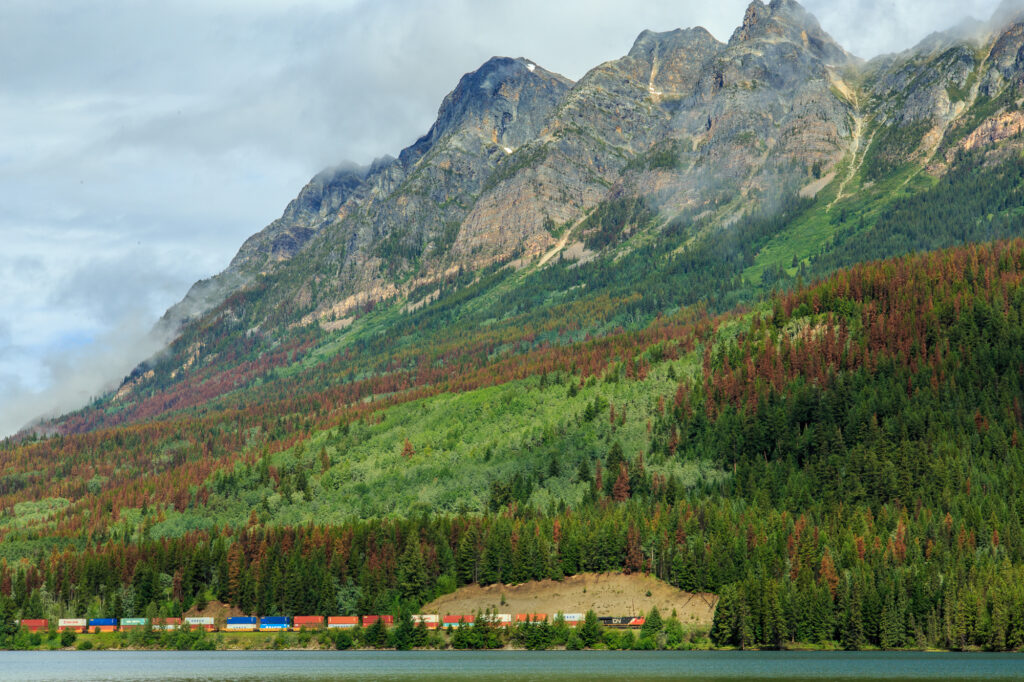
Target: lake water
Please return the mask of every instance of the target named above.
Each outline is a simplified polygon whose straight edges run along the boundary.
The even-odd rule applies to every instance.
[[[357,680],[361,682],[419,680],[610,680],[640,682],[647,680],[847,680],[870,681],[893,680],[1024,680],[1024,654],[727,652],[324,652],[0,652],[0,682],[33,680],[98,682],[139,680],[271,682],[292,681]]]

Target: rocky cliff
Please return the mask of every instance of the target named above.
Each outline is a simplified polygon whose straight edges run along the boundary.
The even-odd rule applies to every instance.
[[[650,230],[676,217],[699,218],[703,230],[726,229],[738,216],[809,185],[815,192],[834,181],[838,199],[857,181],[872,181],[911,162],[939,174],[958,150],[1010,139],[1024,128],[1016,93],[1024,75],[1024,31],[1019,12],[1007,5],[988,24],[967,24],[931,37],[912,50],[865,63],[844,51],[795,0],[754,1],[726,44],[701,28],[641,34],[625,57],[596,66],[575,84],[527,59],[495,58],[463,77],[442,103],[435,123],[426,134],[394,158],[385,158],[366,168],[343,166],[317,174],[276,221],[247,241],[224,274],[198,284],[164,321],[170,328],[204,312],[261,277],[274,281],[259,297],[264,311],[251,333],[318,324],[335,330],[374,302],[408,295],[452,275],[498,262],[524,262],[586,237],[578,228],[590,211],[604,202],[625,198],[641,200],[658,215]]]

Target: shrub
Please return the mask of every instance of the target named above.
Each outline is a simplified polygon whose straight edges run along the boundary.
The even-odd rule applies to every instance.
[[[352,648],[354,643],[352,634],[348,630],[338,629],[333,632],[333,643],[336,650],[347,650]]]

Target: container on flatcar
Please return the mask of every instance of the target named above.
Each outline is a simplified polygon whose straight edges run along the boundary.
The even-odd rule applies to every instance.
[[[148,618],[121,618],[119,622],[121,632],[122,631],[127,631],[145,628],[148,624]]]
[[[438,615],[434,614],[417,614],[411,616],[414,626],[418,626],[422,623],[423,627],[429,630],[435,630],[439,628],[440,619]]]
[[[215,629],[215,621],[213,617],[186,617],[184,620],[184,624],[190,629],[194,630],[201,629],[212,633]]]
[[[570,614],[561,614],[566,624],[570,627],[577,627],[585,621],[585,614],[575,613]]]
[[[394,617],[391,615],[368,615],[362,617],[362,626],[365,628],[374,625],[378,620],[382,620],[384,627],[391,627],[394,623]]]
[[[259,631],[286,631],[290,629],[290,619],[285,616],[266,616],[259,619]]]
[[[512,624],[513,616],[510,614],[500,614],[496,613],[488,614],[480,614],[480,620],[489,624],[493,627],[504,628],[508,627]]]
[[[293,619],[293,629],[298,630],[305,628],[306,629],[323,629],[325,620],[323,616],[295,616]]]
[[[253,632],[258,630],[260,623],[259,618],[252,616],[242,616],[240,617],[230,617],[226,619],[226,630],[233,631],[244,631]]]
[[[118,624],[118,620],[115,618],[96,618],[88,620],[88,632],[113,632],[117,630]]]
[[[58,620],[58,630],[63,631],[68,630],[70,631],[84,633],[88,626],[88,622],[86,619],[76,618],[63,618]]]
[[[468,627],[473,625],[475,619],[473,615],[445,615],[442,620],[442,624],[444,628],[453,628]]]
[[[47,619],[24,619],[19,622],[20,627],[24,628],[31,633],[46,631],[48,629],[49,623]]]
[[[515,619],[515,623],[525,623],[538,624],[547,620],[547,614],[516,614]]]
[[[358,616],[330,616],[328,619],[328,629],[350,629],[359,627],[360,622]]]
[[[181,618],[172,617],[170,618],[156,618],[153,622],[153,629],[156,630],[165,631],[176,630],[180,628],[182,622]]]

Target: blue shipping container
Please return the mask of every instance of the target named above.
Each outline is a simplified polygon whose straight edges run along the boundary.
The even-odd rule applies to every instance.
[[[100,627],[117,626],[119,621],[115,618],[97,618],[95,619],[89,619],[88,624],[89,627]]]
[[[290,626],[290,619],[287,617],[264,617],[260,619],[260,630],[287,630]]]
[[[260,620],[256,617],[244,616],[246,617],[228,617],[225,622],[230,625],[232,624],[243,625],[257,625]]]

